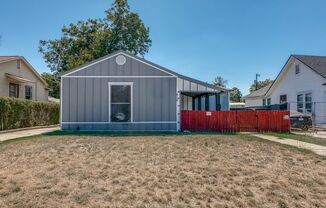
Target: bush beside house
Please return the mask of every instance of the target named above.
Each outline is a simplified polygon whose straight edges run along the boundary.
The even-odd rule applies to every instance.
[[[4,97],[0,97],[0,130],[5,130],[30,127],[50,125],[58,124],[60,115],[60,105],[57,103],[51,102],[37,101],[25,100],[14,98]]]

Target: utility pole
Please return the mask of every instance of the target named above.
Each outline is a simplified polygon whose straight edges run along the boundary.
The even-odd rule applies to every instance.
[[[260,77],[260,74],[256,73],[255,87],[255,90],[258,90],[258,77]]]

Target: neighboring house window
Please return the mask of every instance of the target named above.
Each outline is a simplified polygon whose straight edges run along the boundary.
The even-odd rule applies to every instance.
[[[299,65],[295,65],[295,73],[297,76],[300,72],[300,66]]]
[[[18,98],[19,96],[19,85],[11,83],[9,85],[9,97],[14,97]]]
[[[287,103],[287,95],[280,95],[280,104],[282,104]]]
[[[303,113],[303,102],[304,102],[303,98],[303,94],[298,94],[297,97],[297,111]]]
[[[110,116],[111,122],[131,122],[132,120],[131,116],[132,106],[131,102],[132,86],[131,84],[111,84],[110,87]]]
[[[305,95],[305,108],[306,112],[311,113],[312,111],[312,93],[308,93],[306,94]]]
[[[298,94],[297,97],[297,111],[303,113],[311,113],[312,111],[312,93],[301,93],[303,94]]]
[[[30,99],[28,100],[32,99],[32,86],[25,86],[25,99]]]
[[[263,99],[262,102],[263,106],[266,106],[266,99]]]
[[[17,69],[20,69],[21,67],[21,61],[19,60],[18,59],[16,63],[17,65]]]
[[[267,105],[270,106],[271,104],[271,98],[268,98],[267,101]]]

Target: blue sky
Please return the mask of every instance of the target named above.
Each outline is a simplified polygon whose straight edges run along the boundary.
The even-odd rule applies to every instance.
[[[270,78],[275,78],[290,54],[326,55],[326,1],[322,0],[184,0],[129,0],[131,9],[139,14],[146,25],[150,27],[150,33],[153,43],[149,53],[144,58],[175,71],[210,83],[218,74],[228,80],[230,88],[234,86],[238,87],[244,94],[248,93],[248,89],[255,77],[255,73],[261,73],[261,79]],[[2,37],[0,48],[0,55],[24,55],[39,72],[49,71],[38,49],[39,40],[60,38],[62,26],[82,19],[104,17],[104,12],[111,4],[113,0],[58,0],[54,1],[46,0],[13,0],[1,2],[0,25],[0,33]]]

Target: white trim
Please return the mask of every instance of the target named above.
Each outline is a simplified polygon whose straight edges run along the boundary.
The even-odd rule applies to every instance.
[[[176,114],[177,126],[177,130],[178,132],[181,128],[180,129],[181,124],[180,126],[180,122],[181,118],[180,120],[181,115],[180,106],[181,105],[180,100],[180,96],[181,98],[180,94],[179,89],[178,79],[176,79]]]
[[[118,52],[120,53],[115,54],[104,59],[102,59],[93,63],[86,65],[85,66],[78,69],[72,71],[68,73],[63,75],[62,77],[66,77],[71,74],[77,72],[86,68],[92,66],[96,64],[104,61],[113,57],[120,55],[124,55],[128,57],[136,60],[146,65],[150,66],[163,72],[171,75],[174,77],[178,77],[177,76],[160,68],[153,65],[145,62],[139,59],[129,55],[123,52]]]
[[[62,131],[63,112],[62,113],[63,109],[63,95],[62,97],[63,93],[63,76],[60,81],[60,127]]]
[[[121,133],[126,132],[145,132],[143,133],[148,132],[177,132],[177,130],[78,130],[78,132],[108,132],[106,133],[115,132],[123,132]],[[63,130],[66,131],[71,131],[71,130]],[[75,130],[72,130],[72,132],[73,131]]]
[[[166,123],[175,124],[178,122],[176,121],[148,121],[144,122],[62,122],[62,124],[162,124]]]
[[[133,82],[108,82],[108,119],[109,123],[118,123],[122,124],[127,123],[132,123],[133,121]],[[130,104],[130,118],[131,122],[111,122],[111,86],[115,86],[113,85],[129,85],[130,87],[130,103],[127,104]]]
[[[168,76],[69,76],[67,77],[64,78],[174,78],[176,77]]]

